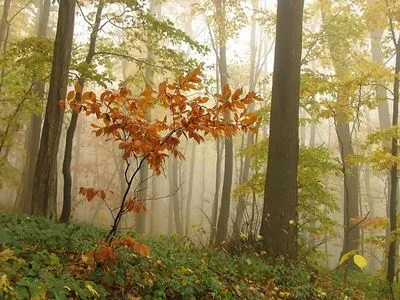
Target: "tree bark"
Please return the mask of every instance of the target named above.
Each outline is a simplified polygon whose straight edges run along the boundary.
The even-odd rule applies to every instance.
[[[53,59],[48,98],[41,138],[35,174],[33,193],[32,197],[34,213],[56,218],[58,216],[52,216],[49,209],[52,202],[56,202],[57,180],[57,156],[64,112],[59,105],[59,101],[65,98],[67,87],[69,66],[71,58],[71,54],[74,26],[76,0],[73,0],[60,1],[58,16],[58,20]]]
[[[262,221],[260,233],[263,238],[264,247],[275,257],[282,255],[294,259],[298,256],[298,251],[297,234],[298,236],[297,221],[298,194],[297,185],[297,173],[299,146],[299,106],[300,76],[302,41],[302,21],[304,1],[296,0],[278,0],[277,15],[275,57],[273,79],[268,160]]]

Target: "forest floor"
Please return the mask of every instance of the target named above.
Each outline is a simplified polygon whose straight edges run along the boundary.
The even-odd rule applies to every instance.
[[[132,233],[124,233],[121,240],[130,242],[109,247],[101,242],[106,234],[103,230],[90,225],[78,224],[63,225],[37,216],[18,216],[0,212],[0,299],[246,299],[385,299],[386,287],[384,277],[358,272],[347,274],[345,283],[343,273],[323,271],[300,262],[295,264],[284,262],[272,264],[262,255],[250,250],[234,254],[205,247],[194,246],[188,239],[182,239],[162,237],[144,239],[139,242],[131,238],[126,238]]]

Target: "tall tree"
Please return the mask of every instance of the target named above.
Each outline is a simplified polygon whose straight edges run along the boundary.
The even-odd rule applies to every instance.
[[[22,192],[19,200],[17,200],[19,205],[19,211],[29,214],[32,212],[32,195],[34,176],[37,159],[39,148],[40,134],[42,122],[42,115],[32,114],[27,132],[26,150],[27,150],[22,180]],[[44,0],[40,2],[38,18],[37,36],[40,38],[44,38],[47,36],[47,32],[51,2],[51,0]],[[35,84],[35,88],[39,99],[44,99],[45,95],[45,82],[42,81]]]
[[[277,13],[275,54],[273,79],[268,159],[262,222],[260,233],[263,238],[264,245],[274,256],[283,255],[292,258],[296,258],[298,254],[297,233],[297,208],[298,204],[297,173],[299,146],[299,101],[302,36],[302,23],[304,0],[278,0]]]
[[[59,101],[65,99],[68,81],[69,68],[71,57],[72,44],[74,28],[75,10],[76,0],[64,0],[59,3],[57,30],[53,55],[53,59],[48,98],[41,138],[35,174],[33,193],[32,197],[33,205],[33,212],[39,214],[56,217],[55,212],[50,211],[51,203],[56,203],[57,187],[57,156],[64,112],[59,105]]]
[[[256,57],[257,53],[256,42],[256,14],[258,7],[258,0],[252,0],[253,12],[251,27],[250,50],[250,70],[249,91],[254,91],[255,90],[257,78],[256,77]],[[238,200],[237,211],[235,221],[235,228],[234,233],[238,236],[240,233],[243,221],[245,209],[246,209],[246,201],[245,196],[241,195]],[[247,155],[244,160],[243,169],[239,183],[241,184],[247,181],[249,177],[251,157]],[[254,133],[250,131],[247,134],[247,146],[253,145],[254,141]],[[254,103],[248,106],[250,111],[254,111]]]
[[[215,243],[218,245],[222,243],[227,239],[231,197],[231,193],[233,172],[233,142],[231,137],[225,137],[225,152],[224,171],[222,187],[221,204],[217,224]],[[219,44],[220,42],[219,51],[219,67],[221,90],[224,94],[224,88],[228,82],[228,76],[226,52],[226,35],[224,31],[224,27],[226,22],[225,17],[225,6],[226,4],[224,0],[216,0],[216,7],[217,15],[221,21],[221,25],[219,29]],[[226,118],[231,117],[228,114]]]
[[[349,252],[358,248],[360,236],[360,232],[359,228],[351,223],[351,219],[359,216],[359,168],[348,161],[348,157],[354,154],[354,151],[349,117],[342,108],[349,106],[351,96],[350,92],[346,86],[339,86],[336,93],[336,101],[339,105],[334,115],[335,127],[337,134],[341,158],[343,166],[344,181],[343,190],[343,197],[344,201],[343,207],[344,223],[343,246],[341,256]],[[333,25],[338,20],[332,21],[335,15],[333,11],[332,1],[328,0],[320,0],[323,24],[325,25],[327,40],[327,44],[335,74],[339,78],[347,75],[348,67],[342,62],[347,60],[349,53],[347,46],[350,42],[337,43],[337,39],[343,39],[335,29]]]
[[[390,223],[390,240],[388,257],[387,278],[390,288],[390,295],[391,299],[394,299],[393,285],[395,274],[395,268],[397,244],[395,233],[397,230],[397,217],[398,195],[398,165],[395,160],[391,168],[391,184],[389,204],[390,214],[389,213]],[[395,50],[395,67],[394,74],[393,97],[393,112],[392,127],[398,127],[398,121],[400,90],[400,35],[396,38],[393,11],[389,6],[387,0],[386,1],[391,35]],[[398,138],[393,135],[391,153],[393,157],[397,157],[398,153]]]
[[[63,164],[63,170],[62,170],[64,179],[63,196],[63,206],[60,221],[63,222],[68,222],[71,214],[72,184],[71,167],[73,142],[78,120],[78,113],[73,111],[70,123],[68,127],[66,136],[64,157]],[[85,62],[89,65],[91,64],[96,50],[96,44],[99,31],[102,14],[105,4],[105,0],[100,0],[98,3],[95,19],[90,37],[89,47]],[[75,102],[80,102],[81,100],[82,93],[86,80],[85,76],[81,76],[77,83]]]

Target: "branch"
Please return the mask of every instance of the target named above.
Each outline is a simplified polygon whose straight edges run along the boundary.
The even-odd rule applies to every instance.
[[[84,20],[92,29],[93,31],[94,27],[92,23],[91,25],[91,22],[87,19],[85,14],[82,10],[82,8],[79,2],[80,1],[76,1],[76,3],[81,14]]]
[[[318,33],[317,37],[315,39],[311,44],[306,53],[301,61],[301,65],[303,65],[305,63],[306,59],[310,53],[313,48],[316,44],[322,35],[325,31],[330,25],[338,16],[342,11],[343,9],[342,7],[328,22]]]
[[[396,48],[397,48],[398,45],[398,41],[396,41],[396,37],[394,28],[393,19],[388,2],[388,0],[385,0],[386,7],[387,9],[388,17],[390,28],[390,29],[392,40]]]

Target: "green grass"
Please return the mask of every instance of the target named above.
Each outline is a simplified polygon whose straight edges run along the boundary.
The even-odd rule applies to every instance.
[[[150,256],[143,257],[124,247],[117,248],[117,260],[112,264],[102,265],[89,259],[88,253],[95,250],[97,243],[104,238],[105,232],[96,227],[80,224],[63,225],[37,216],[28,217],[0,213],[0,299],[127,299],[131,296],[146,299],[343,299],[345,294],[351,295],[351,299],[384,299],[385,286],[383,280],[378,287],[371,283],[378,282],[376,278],[358,272],[346,288],[342,283],[342,277],[315,270],[302,264],[293,265],[283,262],[276,264],[267,264],[265,257],[254,254],[231,255],[224,251],[195,247],[185,239],[181,240],[166,237],[150,238],[140,241],[150,246]]]

